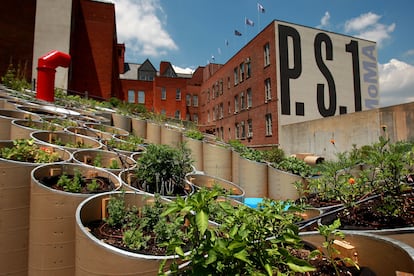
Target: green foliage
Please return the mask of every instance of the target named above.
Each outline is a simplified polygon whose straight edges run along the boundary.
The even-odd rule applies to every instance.
[[[77,193],[81,192],[82,184],[81,186],[82,178],[82,174],[78,171],[76,170],[73,177],[69,177],[67,174],[63,173],[62,174],[59,179],[57,183],[57,187],[62,187],[64,191],[70,192],[73,193]]]
[[[158,144],[150,144],[137,160],[138,166],[136,171],[137,177],[147,187],[155,193],[167,194],[173,189],[168,185],[184,187],[184,178],[186,174],[192,171],[192,162],[189,149],[182,143],[177,149],[168,145]]]
[[[167,210],[161,215],[165,216],[174,213],[178,213],[185,218],[189,242],[185,244],[177,240],[171,240],[168,247],[171,252],[180,256],[180,262],[191,261],[190,265],[179,273],[186,275],[283,275],[294,272],[303,272],[315,270],[305,261],[297,258],[291,254],[289,248],[300,248],[302,245],[299,238],[297,226],[293,223],[297,218],[294,212],[287,207],[286,203],[274,201],[267,199],[255,210],[244,205],[230,206],[228,202],[221,202],[217,204],[216,198],[223,195],[217,190],[200,189],[200,191],[190,196],[186,200],[179,198],[175,201],[168,204]],[[209,225],[209,219],[213,217],[212,211],[216,212],[221,207],[221,212],[226,213],[219,225]],[[171,264],[170,269],[175,273],[179,270],[177,264]],[[184,245],[192,246],[188,254],[184,254]],[[217,205],[217,209],[210,208],[213,203]]]
[[[106,141],[105,142],[108,147],[113,148],[121,150],[135,152],[135,151],[139,151],[141,146],[144,142],[144,139],[140,137],[132,135],[129,135],[125,138],[120,139],[114,138],[112,138]]]
[[[119,169],[120,167],[118,161],[115,159],[111,159],[110,166],[109,164],[109,169]]]
[[[29,84],[24,77],[24,73],[22,69],[21,71],[20,64],[17,69],[17,71],[14,67],[13,64],[9,64],[9,66],[5,75],[1,77],[1,82],[7,87],[14,90],[18,91],[22,91],[25,89],[27,89],[31,88],[30,82]]]
[[[88,185],[86,186],[88,191],[90,192],[94,192],[98,190],[100,186],[97,179],[92,179],[90,183],[86,184]]]
[[[240,156],[249,160],[259,162],[263,162],[265,158],[264,159],[265,155],[264,151],[257,150],[255,149],[249,148],[243,144],[240,140],[234,139],[236,140],[229,140],[228,144],[237,152],[240,153]]]
[[[295,157],[287,157],[278,163],[273,163],[272,166],[278,169],[298,175],[305,177],[311,176],[313,171],[311,167],[307,163],[302,160]]]
[[[336,271],[336,275],[340,275],[338,267],[338,263],[346,263],[355,266],[359,268],[357,264],[353,260],[349,258],[342,258],[338,257],[341,252],[334,247],[335,238],[337,237],[342,239],[346,238],[345,237],[344,233],[337,229],[340,227],[341,223],[339,219],[337,219],[330,225],[322,225],[322,224],[318,226],[318,231],[324,238],[323,246],[327,252],[327,258]]]
[[[281,148],[277,147],[273,147],[269,150],[267,150],[263,151],[263,158],[266,162],[273,163],[279,163],[285,158],[285,154],[283,150]]]
[[[5,147],[0,149],[0,156],[5,159],[23,162],[40,163],[50,163],[55,162],[60,160],[59,154],[48,147],[39,145],[35,143],[33,139],[17,139],[13,141],[13,147]]]
[[[203,140],[204,136],[204,134],[198,130],[196,129],[190,129],[186,131],[185,134],[186,137],[197,140]]]
[[[124,198],[125,195],[122,192],[121,194],[117,194],[110,197],[107,207],[108,217],[104,219],[106,223],[107,223],[111,226],[118,226],[122,225],[124,218],[126,214],[126,208]]]
[[[93,166],[98,167],[102,167],[102,154],[98,152],[93,160]]]

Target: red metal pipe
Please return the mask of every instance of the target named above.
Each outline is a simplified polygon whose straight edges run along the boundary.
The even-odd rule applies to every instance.
[[[61,67],[68,67],[70,63],[71,58],[68,54],[54,50],[44,55],[38,59],[38,64],[37,71],[38,69],[37,78],[37,89],[36,98],[42,100],[53,102],[54,100],[54,88],[56,68],[60,66]]]

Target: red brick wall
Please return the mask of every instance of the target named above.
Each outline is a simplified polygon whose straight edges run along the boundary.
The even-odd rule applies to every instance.
[[[185,96],[187,93],[187,80],[183,78],[157,77],[156,76],[154,83],[153,107],[155,112],[160,113],[165,109],[167,117],[174,117],[176,111],[180,110],[181,115],[181,119],[185,119],[186,113],[186,105]],[[166,100],[161,100],[161,92],[163,86],[166,90]],[[176,90],[178,87],[181,91],[181,100],[176,100]]]
[[[118,72],[114,72],[118,67],[118,63],[116,47],[116,36],[115,13],[114,4],[91,1],[81,0],[78,8],[75,8],[73,14],[73,31],[71,41],[71,48],[72,64],[69,85],[69,89],[81,92],[88,91],[89,95],[106,99],[118,94],[116,82],[114,78],[118,78]]]
[[[275,28],[273,22],[253,40],[242,49],[212,76],[209,72],[205,72],[204,76],[211,76],[209,79],[204,81],[201,87],[200,102],[200,124],[211,127],[205,127],[204,130],[223,128],[224,140],[235,139],[235,123],[244,121],[247,134],[247,120],[252,118],[253,126],[253,137],[251,140],[243,139],[242,142],[248,145],[276,144],[279,142],[278,135],[278,115],[276,83],[276,61],[275,38]],[[234,68],[245,62],[247,58],[250,58],[251,66],[251,77],[234,86]],[[234,95],[239,94],[239,110],[240,108],[240,93],[244,92],[245,101],[247,99],[246,92],[248,88],[252,88],[252,108],[243,110],[240,110],[238,114],[234,115]],[[265,104],[264,82],[266,78],[271,78],[272,96],[272,100]],[[272,113],[272,136],[265,136],[265,113]],[[223,82],[223,94],[213,100],[212,87],[216,82],[222,80]],[[223,102],[223,118],[213,121],[213,107],[218,105]],[[266,43],[270,43],[270,57],[271,61],[269,66],[264,67],[264,59],[263,48]],[[207,90],[210,89],[210,102],[207,101]],[[206,119],[210,110],[210,122]],[[228,113],[228,104],[230,101],[230,113]],[[228,77],[231,81],[228,89]],[[207,66],[204,70],[208,70]]]
[[[1,5],[0,14],[0,77],[4,75],[6,72],[11,61],[16,69],[19,64],[20,65],[27,80],[30,82],[32,77],[31,75],[33,54],[34,33],[36,6],[36,0],[16,0],[12,1],[2,1]]]

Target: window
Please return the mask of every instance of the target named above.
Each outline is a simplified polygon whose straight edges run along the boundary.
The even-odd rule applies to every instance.
[[[162,109],[161,112],[162,115],[166,115],[166,110],[164,109]]]
[[[224,140],[224,129],[225,128],[221,127],[220,128],[221,139]]]
[[[239,81],[238,78],[239,77],[238,72],[238,67],[237,67],[235,68],[234,69],[234,85],[237,85]]]
[[[253,89],[249,88],[247,90],[247,107],[248,109],[252,107],[252,90]]]
[[[266,45],[265,43],[264,50],[264,66],[266,66],[270,65],[270,46],[268,42]]]
[[[238,113],[239,111],[239,107],[238,96],[237,94],[234,98],[234,113]]]
[[[141,104],[145,104],[145,92],[143,91],[138,91],[138,103]]]
[[[271,95],[271,79],[269,78],[265,80],[265,102],[266,102],[272,99]]]
[[[246,79],[251,77],[251,67],[250,58],[248,58],[246,62]]]
[[[231,104],[229,100],[228,103],[228,114],[231,114]]]
[[[216,121],[217,117],[216,116],[216,107],[214,106],[212,111],[213,115],[213,121]]]
[[[181,114],[180,110],[176,110],[174,116],[176,119],[181,119]]]
[[[243,120],[241,123],[241,137],[242,139],[246,138],[246,133],[245,124]]]
[[[191,119],[191,114],[187,113],[186,114],[186,121],[190,121]]]
[[[210,122],[210,112],[208,109],[207,114],[207,122]]]
[[[227,88],[230,89],[231,85],[230,77],[228,77],[227,80]]]
[[[197,95],[193,95],[193,107],[198,107],[198,96]]]
[[[176,100],[181,100],[181,90],[182,89],[178,88],[176,90]]]
[[[161,100],[166,100],[166,89],[167,88],[163,87],[161,89]]]
[[[224,106],[223,108],[223,103],[220,103],[219,108],[219,118],[222,119],[223,119],[224,116],[223,115],[224,111],[223,113]]]
[[[253,136],[253,132],[252,119],[248,119],[247,122],[247,138],[252,138]]]
[[[240,137],[239,123],[236,123],[235,126],[235,135],[236,137],[234,138],[239,139]]]
[[[194,121],[197,125],[198,123],[198,114],[193,114],[193,123]]]
[[[192,95],[188,94],[186,96],[186,106],[191,106],[191,96]]]
[[[265,115],[266,124],[265,128],[266,126],[266,136],[271,136],[272,134],[272,116],[270,113]]]
[[[135,91],[133,90],[128,90],[128,103],[135,103]]]
[[[242,63],[239,65],[240,81],[241,82],[243,82],[244,78],[244,63]]]
[[[220,95],[224,94],[223,93],[223,80],[221,79],[219,83]]]
[[[208,89],[207,92],[207,102],[210,102],[210,89]]]
[[[244,93],[243,91],[240,95],[240,106],[241,110],[244,110],[245,108],[245,100]]]

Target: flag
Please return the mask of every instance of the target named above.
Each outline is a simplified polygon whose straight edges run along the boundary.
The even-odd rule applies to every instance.
[[[257,3],[258,11],[262,13],[265,13],[265,10],[263,6],[259,3]]]
[[[235,30],[234,33],[236,36],[242,36],[242,33],[237,30]]]
[[[251,20],[247,18],[245,18],[245,24],[250,26],[254,26],[254,22]]]

